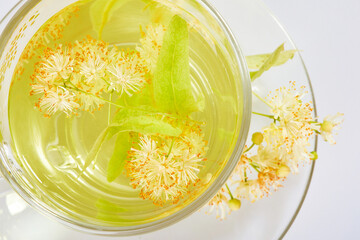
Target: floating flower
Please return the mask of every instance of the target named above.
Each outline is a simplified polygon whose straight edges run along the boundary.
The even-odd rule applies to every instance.
[[[46,92],[44,97],[40,100],[39,105],[38,105],[40,109],[44,109],[49,114],[47,115],[52,115],[57,112],[64,112],[68,116],[75,110],[79,107],[79,104],[75,102],[75,98],[74,94],[73,94],[67,90],[59,87],[55,87],[57,88],[53,88]]]
[[[203,155],[206,151],[206,143],[204,140],[204,136],[202,132],[200,131],[191,131],[183,137],[184,141],[186,142],[190,149],[190,153],[193,154],[198,154]]]
[[[109,75],[109,80],[108,91],[112,91],[113,90],[120,93],[121,95],[125,92],[127,95],[131,96],[133,92],[138,92],[143,85],[144,83],[144,77],[142,73],[137,71],[130,66],[129,67],[126,63],[122,63],[122,64],[111,65],[111,66],[107,68],[107,70],[110,74]]]
[[[193,153],[189,146],[189,142],[183,140],[184,138],[159,139],[158,137],[156,142],[151,136],[141,136],[138,148],[132,148],[129,154],[130,158],[126,165],[127,172],[131,180],[133,187],[141,189],[141,198],[152,200],[155,204],[162,205],[168,201],[175,203],[188,191],[191,184],[196,184],[199,180],[198,175],[202,166],[202,161],[205,160],[203,152]]]
[[[51,79],[55,79],[60,77],[62,79],[68,79],[73,71],[73,66],[74,62],[69,54],[67,49],[63,50],[61,48],[56,51],[58,52],[51,53],[47,56],[43,62],[41,67],[41,71],[44,75],[44,77]]]
[[[144,59],[146,65],[152,74],[153,73],[154,73],[162,45],[163,39],[166,29],[163,25],[157,24],[151,24],[153,25],[148,25],[146,28],[146,33],[144,33],[144,35],[140,40],[141,46],[140,46],[136,48],[139,52],[142,59]]]
[[[105,72],[106,62],[101,59],[102,58],[96,57],[92,57],[88,59],[80,64],[80,72],[84,77],[86,83],[89,84],[94,85],[99,81],[103,82],[102,78],[105,76]]]
[[[182,158],[177,161],[176,166],[178,173],[177,175],[178,181],[181,185],[185,185],[186,186],[192,183],[196,183],[198,180],[198,174],[200,170],[201,164],[201,163],[204,159],[194,154],[195,155],[186,154],[186,152],[183,152],[181,157]]]
[[[101,108],[106,100],[102,99],[102,93],[116,93],[121,96],[124,92],[129,95],[139,91],[147,81],[146,75],[148,71],[138,53],[128,50],[120,50],[115,47],[109,48],[108,44],[102,41],[98,41],[89,37],[83,41],[77,41],[73,44],[62,45],[58,45],[53,49],[48,48],[44,53],[40,62],[35,65],[35,72],[31,77],[32,81],[32,85],[31,95],[41,95],[39,101],[47,103],[49,96],[54,99],[53,93],[50,94],[51,91],[60,87],[68,92],[73,97],[72,102],[77,103],[75,110],[82,110],[92,112]],[[61,112],[61,108],[57,108],[57,111],[53,111],[52,108],[44,108],[50,116],[56,112]],[[64,108],[64,112],[68,115],[71,112],[75,113]]]

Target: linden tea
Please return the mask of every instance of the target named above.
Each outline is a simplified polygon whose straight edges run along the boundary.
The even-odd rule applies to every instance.
[[[219,174],[232,153],[237,136],[241,117],[237,63],[224,34],[216,22],[204,13],[209,19],[199,19],[184,9],[201,8],[192,1],[185,2],[182,8],[169,1],[122,0],[114,1],[97,0],[93,1],[79,1],[61,10],[38,29],[24,50],[18,63],[11,87],[9,101],[9,118],[16,158],[35,188],[33,194],[47,204],[61,213],[86,222],[112,226],[125,226],[142,224],[163,218],[181,209],[203,193]]]

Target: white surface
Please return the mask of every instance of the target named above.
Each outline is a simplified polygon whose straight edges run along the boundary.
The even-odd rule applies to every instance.
[[[331,146],[320,141],[319,148],[319,156],[308,195],[300,212],[293,226],[289,231],[285,239],[359,239],[360,233],[359,225],[360,221],[360,194],[359,190],[360,176],[358,172],[360,165],[360,149],[358,145],[359,141],[360,97],[359,91],[360,83],[359,73],[360,37],[360,0],[303,0],[299,1],[289,0],[263,0],[285,26],[299,48],[303,50],[302,55],[310,75],[314,89],[317,102],[318,114],[322,116],[339,111],[345,113],[345,121],[338,137],[336,146]]]
[[[285,26],[299,48],[303,50],[302,54],[311,77],[315,92],[319,116],[323,116],[340,111],[345,113],[346,120],[338,138],[338,144],[334,147],[320,142],[319,149],[320,160],[318,160],[310,190],[300,213],[285,239],[356,239],[360,234],[360,230],[358,226],[360,222],[360,193],[357,185],[360,181],[360,174],[356,173],[360,166],[360,162],[358,158],[360,150],[357,146],[359,131],[358,122],[360,115],[359,111],[360,95],[357,90],[360,85],[360,80],[357,73],[360,51],[358,44],[360,40],[360,28],[356,25],[360,24],[360,1],[356,0],[319,0],[315,1],[311,0],[294,1],[286,0],[264,0],[265,2]],[[15,4],[15,0],[0,0],[1,5],[0,12],[0,17],[4,16],[9,9]]]

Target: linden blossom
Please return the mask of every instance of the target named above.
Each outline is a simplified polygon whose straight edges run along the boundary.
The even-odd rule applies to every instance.
[[[67,115],[74,113],[78,110],[92,111],[100,109],[105,100],[102,101],[101,96],[103,92],[110,93],[114,92],[121,96],[124,92],[128,95],[139,91],[147,81],[146,75],[147,69],[142,60],[136,52],[114,48],[110,49],[108,45],[101,41],[92,40],[90,37],[86,40],[65,46],[61,45],[56,46],[55,49],[47,49],[41,62],[39,62],[32,77],[33,81],[32,86],[33,94],[41,95],[37,104],[40,109],[50,116],[65,109]],[[64,101],[59,101],[64,95],[64,91],[59,90],[59,87],[66,89],[68,103],[64,109]]]
[[[224,219],[232,210],[236,210],[241,206],[240,199],[245,199],[254,202],[270,194],[279,188],[290,172],[297,173],[300,164],[308,162],[318,156],[315,152],[310,153],[308,149],[310,145],[309,140],[316,134],[321,134],[328,143],[334,143],[333,136],[333,130],[336,130],[342,122],[342,114],[338,114],[334,116],[325,118],[323,123],[318,123],[313,115],[313,109],[310,102],[304,102],[303,99],[306,93],[303,86],[298,91],[295,82],[290,82],[290,88],[282,87],[269,94],[270,100],[264,99],[254,92],[254,96],[258,98],[269,107],[270,114],[266,114],[254,112],[253,113],[273,120],[273,122],[264,128],[262,132],[255,132],[251,138],[252,142],[251,147],[246,147],[232,175],[225,186],[219,192],[207,205],[212,209],[217,208],[217,218]],[[259,69],[251,74],[252,80],[255,80],[272,67],[281,65],[293,57],[296,50],[285,51],[282,43],[273,53],[251,56],[246,57],[250,69]],[[252,156],[248,156],[254,145],[258,147],[256,152]],[[229,186],[234,187],[233,193]]]
[[[159,56],[163,41],[163,39],[166,29],[166,27],[160,24],[153,24],[146,27],[146,32],[142,32],[143,37],[140,40],[141,46],[137,47],[136,50],[139,51],[140,55],[142,59],[145,59],[146,64],[149,68],[151,73],[153,74],[155,70],[157,62]]]
[[[192,120],[189,116],[191,112],[198,111],[192,93],[189,68],[188,27],[185,20],[176,15],[171,21],[167,32],[164,26],[150,24],[140,40],[142,45],[133,50],[120,50],[115,47],[110,48],[106,43],[88,37],[86,40],[65,45],[58,45],[53,49],[46,49],[40,62],[36,64],[35,72],[32,76],[32,90],[30,94],[41,96],[35,105],[49,117],[59,112],[63,112],[68,116],[82,110],[92,112],[99,109],[106,103],[119,108],[112,120],[110,106],[108,110],[108,126],[98,137],[85,160],[82,173],[93,163],[95,167],[97,157],[104,142],[117,134],[113,156],[109,159],[107,178],[110,183],[121,175],[125,168],[133,187],[140,189],[140,198],[152,200],[154,204],[161,205],[168,203],[176,203],[190,191],[200,180],[198,176],[206,154],[206,143],[201,128],[201,123]],[[167,75],[173,71],[178,71],[179,76]],[[103,99],[105,94],[110,95],[110,100]],[[112,102],[113,95],[118,97],[117,102]],[[131,108],[127,102],[136,104]],[[149,89],[155,89],[151,95]],[[124,106],[118,103],[124,101]]]
[[[139,149],[135,148],[131,148],[129,155],[130,159],[126,164],[125,168],[133,186],[141,189],[141,197],[145,199],[151,199],[155,204],[162,205],[168,200],[176,203],[188,190],[189,184],[195,184],[200,180],[198,174],[202,165],[201,162],[205,160],[205,147],[206,143],[200,129],[195,127],[183,132],[191,132],[191,136],[197,136],[190,139],[188,134],[178,138],[169,139],[164,141],[157,141],[149,136],[140,137]]]

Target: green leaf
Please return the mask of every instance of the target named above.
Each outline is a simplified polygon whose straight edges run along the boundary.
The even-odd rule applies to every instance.
[[[112,182],[113,181],[119,176],[120,176],[124,168],[127,159],[128,153],[131,147],[131,141],[130,134],[127,132],[122,132],[124,133],[119,133],[117,137],[113,154],[109,162],[107,172],[107,178],[108,182]]]
[[[156,105],[161,111],[183,115],[187,115],[198,110],[192,92],[190,75],[189,56],[189,46],[188,27],[186,21],[176,15],[171,20],[164,37],[163,42],[158,61],[154,75],[153,81],[154,97]]]
[[[95,0],[90,7],[90,17],[92,25],[94,30],[97,34],[99,39],[103,38],[102,37],[102,34],[104,27],[106,24],[110,19],[115,11],[120,8],[127,2],[130,0]]]
[[[261,67],[266,61],[270,56],[272,54],[258,54],[260,55],[256,55],[246,56],[246,59],[247,65],[249,69],[253,69],[255,70],[261,68]],[[280,53],[280,55],[276,62],[275,62],[273,66],[279,66],[284,64],[289,60],[293,58],[296,52],[298,52],[298,50],[288,50]]]
[[[269,69],[275,65],[279,58],[281,54],[284,50],[284,44],[281,44],[274,52],[270,54],[270,55],[263,64],[258,71],[252,72],[250,74],[251,80],[253,81],[261,76],[264,72],[269,70]]]
[[[145,106],[142,107],[144,108],[130,108],[132,107],[124,108],[119,110],[114,117],[113,121],[116,125],[120,125],[127,122],[132,118],[141,116],[154,115],[157,113],[153,111],[152,112],[152,108],[148,108]]]
[[[127,119],[122,120],[118,123],[114,122],[109,126],[114,127],[119,127],[119,131],[132,131],[148,135],[154,135],[159,134],[169,136],[178,136],[182,133],[181,129],[173,127],[173,126],[168,123],[153,116],[134,116],[136,117],[131,117]]]
[[[133,106],[154,106],[154,101],[153,99],[151,85],[147,83],[146,87],[141,90],[141,92],[140,92],[131,96],[126,95],[128,94],[124,94],[117,102],[122,105]]]

